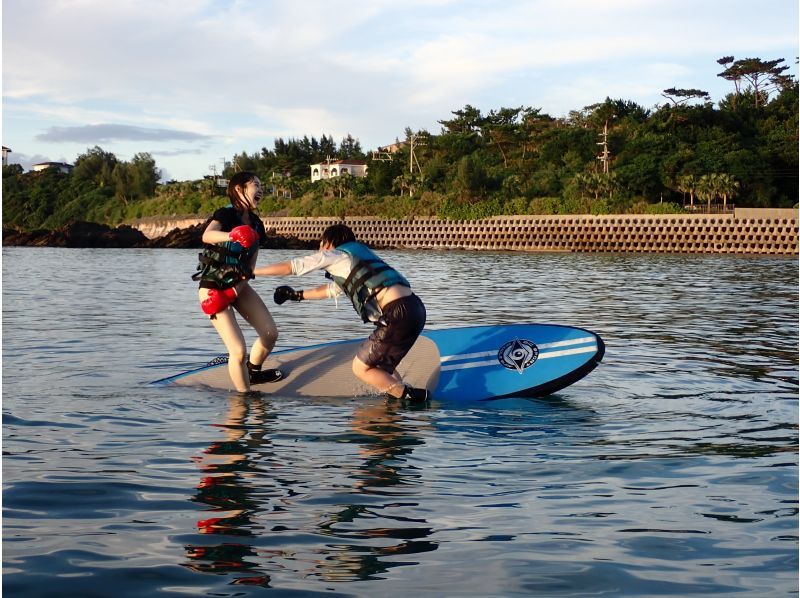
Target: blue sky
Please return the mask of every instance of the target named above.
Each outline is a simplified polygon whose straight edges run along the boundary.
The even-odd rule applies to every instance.
[[[557,118],[609,97],[633,101],[649,109],[666,101],[660,92],[671,87],[704,89],[715,103],[733,90],[731,84],[716,76],[722,69],[716,62],[721,56],[783,58],[797,77],[798,35],[798,1],[794,0],[532,0],[525,1],[371,0],[333,3],[314,0],[2,0],[2,144],[12,149],[9,161],[26,167],[41,161],[72,162],[95,144],[127,161],[140,152],[150,152],[166,179],[189,180],[201,178],[234,154],[272,148],[275,137],[332,136],[337,142],[351,133],[366,151],[402,138],[406,127],[439,133],[441,121],[468,103],[487,111],[508,106],[532,106]]]

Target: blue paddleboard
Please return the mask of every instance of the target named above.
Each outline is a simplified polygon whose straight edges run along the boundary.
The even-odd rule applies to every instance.
[[[437,401],[470,401],[512,397],[539,397],[551,394],[581,379],[594,369],[603,358],[605,346],[598,334],[581,328],[544,324],[518,324],[426,330],[397,369],[405,382],[413,386],[428,388]],[[255,385],[254,389],[283,397],[350,397],[376,394],[352,375],[351,363],[363,338],[272,352],[263,368],[282,368],[286,377],[278,382]],[[153,384],[171,384],[229,390],[233,389],[226,362],[219,360],[198,368],[159,380]]]

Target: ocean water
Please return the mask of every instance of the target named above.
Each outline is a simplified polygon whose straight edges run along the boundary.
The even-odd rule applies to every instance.
[[[524,254],[468,252],[381,252],[409,277],[428,307],[428,328],[531,321],[581,326],[599,333],[608,345],[603,363],[585,379],[551,397],[404,408],[371,396],[348,401],[296,400],[267,395],[246,398],[207,390],[150,386],[146,383],[203,363],[223,352],[222,343],[197,307],[193,250],[2,248],[3,588],[7,596],[410,596],[793,596],[798,592],[798,267],[796,258],[714,256]],[[322,301],[273,307],[283,348],[368,334],[348,305]],[[300,281],[277,278],[252,283],[268,298],[276,285]],[[260,263],[293,257],[290,251],[262,251]],[[301,281],[304,287],[320,282],[313,273]]]

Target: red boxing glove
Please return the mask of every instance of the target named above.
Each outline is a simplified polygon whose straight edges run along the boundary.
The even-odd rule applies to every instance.
[[[229,234],[229,238],[233,241],[239,243],[243,248],[248,249],[250,246],[259,241],[259,236],[253,228],[245,225],[240,225],[232,230]]]
[[[214,315],[226,309],[232,303],[236,300],[237,294],[234,287],[222,290],[212,289],[209,290],[207,298],[201,302],[201,308],[204,313],[208,315]]]

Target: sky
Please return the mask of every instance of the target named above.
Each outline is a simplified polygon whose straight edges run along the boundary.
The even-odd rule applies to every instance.
[[[195,180],[217,171],[236,154],[272,149],[275,139],[330,136],[338,143],[350,133],[368,151],[404,138],[405,128],[440,133],[440,122],[469,103],[485,113],[504,107],[532,107],[557,118],[609,98],[631,101],[650,109],[666,102],[661,91],[673,87],[708,91],[715,103],[733,91],[732,84],[716,76],[723,68],[716,62],[720,57],[783,59],[797,77],[798,0],[351,0],[337,3],[307,0],[2,0],[2,145],[12,150],[8,160],[25,168],[42,161],[72,162],[95,145],[127,162],[138,153],[150,153],[165,180]]]

